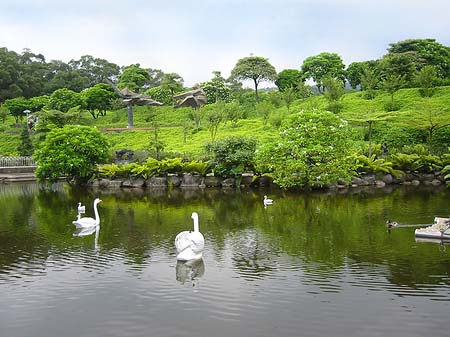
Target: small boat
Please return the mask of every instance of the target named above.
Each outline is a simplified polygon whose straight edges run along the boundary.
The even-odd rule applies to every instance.
[[[423,228],[419,228],[415,230],[415,234],[416,238],[420,238],[439,239],[443,240],[444,239],[450,239],[450,219],[441,217],[435,217],[433,225]]]

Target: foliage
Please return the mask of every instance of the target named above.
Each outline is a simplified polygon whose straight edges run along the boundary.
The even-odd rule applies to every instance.
[[[109,144],[102,134],[97,130],[93,128],[85,126],[77,126],[69,125],[62,128],[56,128],[49,132],[35,153],[35,158],[38,164],[36,175],[39,181],[45,181],[51,183],[55,182],[61,177],[65,177],[70,182],[76,184],[81,184],[85,183],[93,176],[96,171],[97,164],[105,162],[108,158]]]
[[[166,75],[165,73],[161,82],[161,87],[166,89],[170,91],[171,95],[172,96],[173,96],[178,93],[183,91],[183,84],[184,80],[183,79],[179,74],[175,73],[167,73]]]
[[[85,90],[81,94],[85,103],[86,107],[91,114],[93,118],[98,118],[99,115],[104,116],[106,115],[106,110],[111,109],[113,100],[117,97],[109,85],[103,83],[99,83],[92,87]]]
[[[394,173],[393,165],[391,161],[387,161],[386,159],[382,158],[377,158],[375,154],[370,156],[360,155],[356,156],[356,160],[359,171],[365,171],[375,173],[381,173],[385,174],[390,173]]]
[[[440,170],[442,167],[442,162],[440,158],[436,156],[432,155],[406,154],[407,153],[396,153],[398,154],[393,154],[390,158],[393,167],[406,172],[411,171],[431,172],[435,170]]]
[[[434,67],[435,66],[427,65],[422,68],[416,75],[416,80],[417,84],[419,87],[419,91],[422,97],[431,97],[433,94],[435,90],[435,86],[437,78],[437,73]]]
[[[338,54],[334,53],[323,52],[317,55],[308,57],[304,61],[302,65],[301,70],[303,74],[305,79],[311,78],[316,82],[319,92],[323,92],[324,86],[324,79],[330,78],[339,80],[343,82],[345,77],[344,76],[344,64],[341,58]]]
[[[331,112],[314,110],[300,112],[294,115],[284,123],[279,139],[272,143],[265,146],[258,152],[257,163],[259,172],[271,172],[277,184],[284,188],[297,187],[322,187],[340,180],[350,180],[353,172],[356,168],[355,162],[351,157],[353,144],[351,140],[351,131],[346,122]]]
[[[255,56],[245,57],[246,58],[239,59],[237,63],[231,72],[231,78],[237,80],[245,80],[249,79],[254,81],[255,93],[256,100],[258,100],[258,86],[261,81],[276,81],[277,75],[275,68],[269,63],[268,59],[261,57]]]
[[[193,161],[182,163],[182,172],[194,174],[199,174],[203,176],[207,173],[210,168],[210,164],[206,162],[193,160]]]
[[[23,118],[25,109],[26,110],[30,110],[30,104],[29,100],[22,97],[16,97],[18,98],[14,98],[5,100],[4,105],[14,117],[17,124],[20,120],[24,119]]]
[[[155,86],[145,91],[145,94],[152,98],[153,99],[158,101],[164,104],[169,105],[173,104],[173,101],[172,94],[169,88],[161,86]]]
[[[17,149],[20,155],[23,156],[30,156],[33,154],[34,150],[33,144],[32,144],[28,127],[26,124],[22,129],[21,136],[21,142]]]
[[[285,69],[279,73],[278,74],[277,79],[275,83],[279,90],[282,92],[289,88],[296,88],[299,83],[303,83],[304,81],[302,73],[299,70],[295,69]]]
[[[213,73],[214,77],[209,81],[201,83],[200,86],[204,91],[207,97],[208,104],[215,103],[219,101],[227,102],[231,102],[231,91],[230,87],[226,85],[225,80],[222,76],[220,71],[214,71]]]
[[[326,78],[328,79],[324,79],[323,84],[326,89],[324,93],[325,98],[327,99],[329,103],[328,110],[335,113],[339,112],[340,108],[339,100],[343,97],[344,93],[344,89],[340,80],[335,79],[331,78]]]
[[[48,109],[62,111],[60,112],[65,112],[70,111],[68,110],[77,106],[83,106],[83,101],[81,95],[69,89],[63,88],[54,91],[50,96],[47,107]]]
[[[394,100],[394,94],[404,85],[405,81],[405,77],[402,75],[394,75],[390,74],[386,76],[386,77],[382,82],[382,86],[385,91],[390,94],[391,100],[388,106],[387,107],[387,111],[393,111],[398,109],[395,105]]]
[[[240,176],[244,171],[253,171],[254,156],[256,147],[256,143],[255,139],[243,137],[228,137],[222,140],[206,144],[205,147],[206,152],[212,156],[211,165],[216,175],[224,177],[235,177]]]
[[[145,86],[150,80],[150,75],[147,70],[141,68],[139,64],[134,64],[125,68],[122,73],[119,77],[117,87],[121,89],[126,87],[130,90],[136,92],[140,92],[141,88]]]

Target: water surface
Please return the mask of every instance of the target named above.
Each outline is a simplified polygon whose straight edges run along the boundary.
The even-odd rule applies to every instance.
[[[158,336],[322,336],[448,336],[447,322],[450,305],[450,246],[437,242],[416,242],[412,225],[431,223],[434,216],[450,216],[448,204],[450,192],[443,188],[411,188],[354,190],[346,193],[290,193],[266,190],[226,190],[120,191],[112,192],[72,190],[63,185],[50,189],[40,189],[34,184],[0,185],[0,335],[9,337]],[[177,232],[192,228],[192,211],[198,212],[206,244],[203,260],[189,266],[177,262],[174,241]],[[99,207],[101,222],[98,232],[78,237],[72,222],[76,217],[76,206],[79,201],[86,205],[87,216],[93,216],[92,203],[97,196],[103,200]],[[390,230],[384,224],[388,218],[405,226]],[[274,204],[264,209],[263,194],[275,199]]]

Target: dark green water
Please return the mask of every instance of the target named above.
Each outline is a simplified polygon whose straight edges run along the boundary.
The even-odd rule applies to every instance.
[[[97,336],[230,336],[425,336],[448,336],[447,322],[450,309],[450,246],[437,242],[416,242],[413,224],[430,224],[435,216],[450,216],[450,191],[443,187],[354,190],[346,193],[287,193],[263,190],[212,190],[130,191],[114,192],[75,190],[60,185],[52,190],[39,189],[35,184],[0,185],[0,336],[10,337]],[[174,239],[178,232],[192,228],[192,211],[198,212],[206,246],[203,260],[191,267],[176,262]],[[103,200],[99,207],[101,222],[98,232],[81,237],[77,236],[72,222],[76,217],[76,206],[79,201],[86,205],[87,216],[93,216],[92,203],[96,196]],[[389,231],[385,225],[387,218],[404,225]],[[263,194],[275,199],[274,204],[264,209]]]

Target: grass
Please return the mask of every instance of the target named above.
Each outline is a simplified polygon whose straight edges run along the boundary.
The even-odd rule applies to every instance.
[[[165,151],[184,155],[201,156],[205,142],[212,141],[205,114],[214,107],[206,106],[200,110],[201,116],[201,126],[197,131],[192,121],[192,108],[175,109],[171,107],[133,107],[134,123],[135,128],[146,128],[146,130],[128,129],[117,131],[104,131],[105,135],[111,143],[113,151],[126,148],[142,151],[149,151],[150,140],[154,135],[152,120],[156,121],[159,128],[159,138],[165,145]],[[262,117],[258,116],[256,109],[247,111],[249,118],[240,120],[234,125],[229,122],[219,126],[216,140],[231,136],[244,136],[256,139],[261,144],[275,141],[279,130],[269,122],[264,126]],[[399,90],[393,97],[399,109],[394,113],[410,113],[426,102],[427,106],[442,107],[450,107],[450,87],[439,87],[431,98],[424,98],[420,96],[417,88]],[[373,100],[364,99],[362,92],[357,91],[346,93],[341,100],[341,109],[339,113],[363,113],[372,107],[380,111],[384,111],[386,103],[390,101],[390,95],[379,91]],[[94,120],[88,112],[83,112],[78,124],[94,126],[102,130],[106,128],[125,128],[127,124],[127,109],[122,109],[113,111],[108,111],[106,115]],[[0,155],[12,155],[17,154],[17,148],[20,142],[20,127],[15,126],[15,119],[9,115],[5,122],[0,125]],[[304,100],[297,100],[291,105],[289,113],[294,113],[311,108],[326,109],[328,104],[324,96],[315,96]],[[272,112],[272,116],[278,114],[287,115],[286,106]],[[190,122],[191,127],[184,142],[184,126]]]

